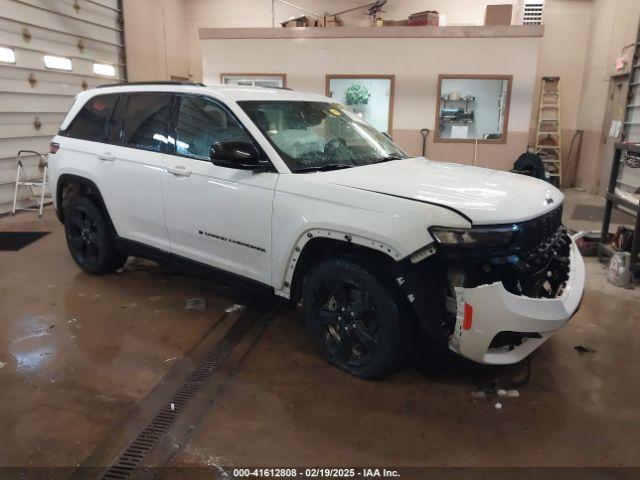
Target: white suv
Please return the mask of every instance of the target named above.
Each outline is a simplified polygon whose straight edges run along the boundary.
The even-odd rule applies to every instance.
[[[50,185],[59,218],[64,223],[69,249],[78,266],[90,274],[107,274],[121,267],[129,255],[180,262],[221,270],[266,286],[274,293],[302,305],[306,325],[321,354],[332,363],[360,377],[375,378],[392,372],[411,349],[424,348],[457,354],[480,363],[505,364],[522,360],[572,317],[581,302],[585,278],[583,259],[561,223],[563,194],[548,183],[521,175],[412,157],[345,107],[324,96],[272,88],[157,83],[104,87],[80,93],[50,147]]]

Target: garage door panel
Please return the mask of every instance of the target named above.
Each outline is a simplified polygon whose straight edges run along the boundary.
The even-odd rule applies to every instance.
[[[78,12],[74,7],[74,2],[69,0],[57,0],[53,2],[45,0],[11,0],[38,8],[53,12],[57,14],[80,19],[86,22],[90,22],[114,29],[118,29],[118,14],[116,11],[87,2],[78,2],[79,8]]]
[[[21,41],[28,46],[31,42],[37,39],[46,42],[50,42],[68,45],[76,48],[79,40],[72,30],[64,32],[58,32],[32,26],[25,27],[24,24],[3,18],[0,13],[0,31],[10,32],[22,38],[23,29],[27,28],[32,39],[28,42]],[[85,48],[94,51],[104,52],[110,54],[114,52],[118,53],[122,49],[117,45],[82,38],[82,42]]]
[[[62,96],[40,95],[1,93],[0,94],[0,112],[9,112],[22,113],[46,111],[52,113],[66,113],[73,102],[73,97]]]
[[[116,45],[120,45],[120,31],[110,28],[87,23],[80,19],[76,19],[60,16],[34,7],[23,3],[18,3],[12,0],[0,0],[0,9],[3,18],[30,25],[37,26],[55,30],[59,32],[72,32],[76,35]]]
[[[52,137],[59,131],[59,123],[53,123],[41,124],[40,128],[36,129],[33,123],[25,123],[9,125],[4,125],[0,131],[0,139],[23,138],[33,136],[48,136]]]
[[[48,135],[44,135],[40,137],[29,137],[21,138],[3,139],[0,143],[0,158],[11,158],[15,156],[19,150],[34,150],[43,153],[48,152],[50,141],[51,143],[52,136]]]
[[[0,92],[9,93],[16,93],[38,95],[51,95],[75,97],[79,92],[83,90],[81,85],[77,84],[63,83],[58,83],[38,81],[33,87],[26,80],[20,80],[0,79]]]
[[[60,70],[50,69],[46,68],[44,64],[44,53],[35,51],[16,49],[16,65],[25,68],[41,69],[47,71],[62,73],[69,73]],[[71,72],[78,74],[93,76],[94,75],[93,70],[93,61],[89,59],[72,58],[72,68]]]
[[[119,12],[121,11],[120,4],[119,0],[92,0],[92,3],[99,5],[104,8],[110,9],[114,11]]]
[[[0,64],[0,83],[3,79],[10,80],[20,80],[28,83],[29,76],[33,73],[36,82],[57,83],[66,83],[80,87],[82,86],[82,81],[86,82],[89,88],[94,85],[100,85],[118,82],[118,78],[108,78],[95,75],[69,74],[43,68],[35,68],[19,67]]]
[[[74,85],[82,86],[84,80],[88,89],[96,86],[119,82],[121,77],[106,77],[95,75],[87,75],[79,73],[58,72],[54,70],[49,70],[45,68],[32,68],[17,66],[11,66],[4,64],[0,64],[0,84],[3,79],[16,80],[22,80],[28,83],[28,79],[32,73],[37,82],[67,83]]]
[[[28,43],[24,41],[21,35],[14,33],[0,30],[0,46],[9,47],[15,49],[17,57],[21,55],[20,51],[32,51],[75,58],[84,58],[93,61],[112,64],[116,65],[121,63],[118,47],[114,47],[110,52],[102,51],[85,47],[81,53],[76,44],[71,44],[61,43],[32,38]]]
[[[15,186],[17,159],[8,159],[0,160],[0,185],[4,185],[8,184]],[[25,156],[20,156],[24,169],[24,174],[23,178],[30,179],[42,176],[42,173],[38,166],[40,159],[36,156]],[[12,198],[13,191],[11,191],[11,200]]]
[[[33,125],[36,116],[43,125],[49,124],[60,126],[66,114],[67,113],[0,113],[0,126],[4,127],[10,125]]]
[[[121,24],[119,20],[121,14],[118,0],[94,0],[77,2],[80,8],[77,13],[73,7],[75,0],[0,0],[0,46],[12,47],[16,54],[16,64],[0,64],[0,214],[10,210],[13,197],[16,168],[16,155],[19,150],[33,150],[43,153],[48,152],[50,141],[57,132],[76,95],[84,89],[117,82],[127,75],[123,64]],[[70,72],[49,69],[44,66],[44,54],[63,56],[71,59],[73,68]],[[93,72],[93,62],[110,64],[116,67],[116,77],[97,76]],[[25,157],[23,161],[28,175],[38,175],[38,157]],[[33,204],[26,189],[21,189],[19,199],[23,205]],[[22,36],[24,31],[28,33],[27,37]]]

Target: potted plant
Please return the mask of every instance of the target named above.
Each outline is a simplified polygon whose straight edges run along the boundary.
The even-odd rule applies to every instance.
[[[371,94],[368,89],[364,86],[359,84],[353,84],[348,87],[346,94],[346,104],[350,106],[354,111],[358,113],[362,113],[362,106],[367,105]]]

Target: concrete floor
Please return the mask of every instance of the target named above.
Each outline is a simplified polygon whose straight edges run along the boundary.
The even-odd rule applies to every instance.
[[[530,382],[519,389],[519,399],[501,399],[503,409],[495,410],[496,395],[477,400],[470,395],[481,384],[522,375],[525,365],[509,369],[406,369],[385,381],[367,382],[352,377],[324,363],[314,352],[295,311],[284,307],[233,375],[220,395],[172,460],[174,466],[252,465],[535,466],[640,466],[640,385],[635,381],[640,363],[640,290],[622,290],[606,283],[604,266],[589,258],[587,290],[581,311],[569,324],[542,347],[532,359]],[[217,282],[188,278],[141,260],[131,259],[122,273],[96,278],[80,272],[66,250],[63,231],[50,208],[41,221],[32,212],[0,219],[0,230],[44,230],[52,233],[17,252],[0,252],[0,432],[0,467],[75,467],[113,430],[187,352],[218,324],[226,307],[238,301],[244,292]],[[564,221],[572,228],[597,229],[597,222],[571,222],[572,204],[601,201],[576,192],[568,192]],[[206,297],[207,311],[184,311],[187,298]],[[580,354],[573,347],[586,344],[597,352]]]

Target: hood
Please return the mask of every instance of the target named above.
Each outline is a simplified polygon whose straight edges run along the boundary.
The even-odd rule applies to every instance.
[[[541,215],[558,207],[563,201],[563,194],[556,188],[547,182],[518,174],[464,165],[431,161],[421,157],[395,161],[316,174],[328,183],[442,206],[455,210],[467,218],[475,225],[491,225],[525,221]]]

